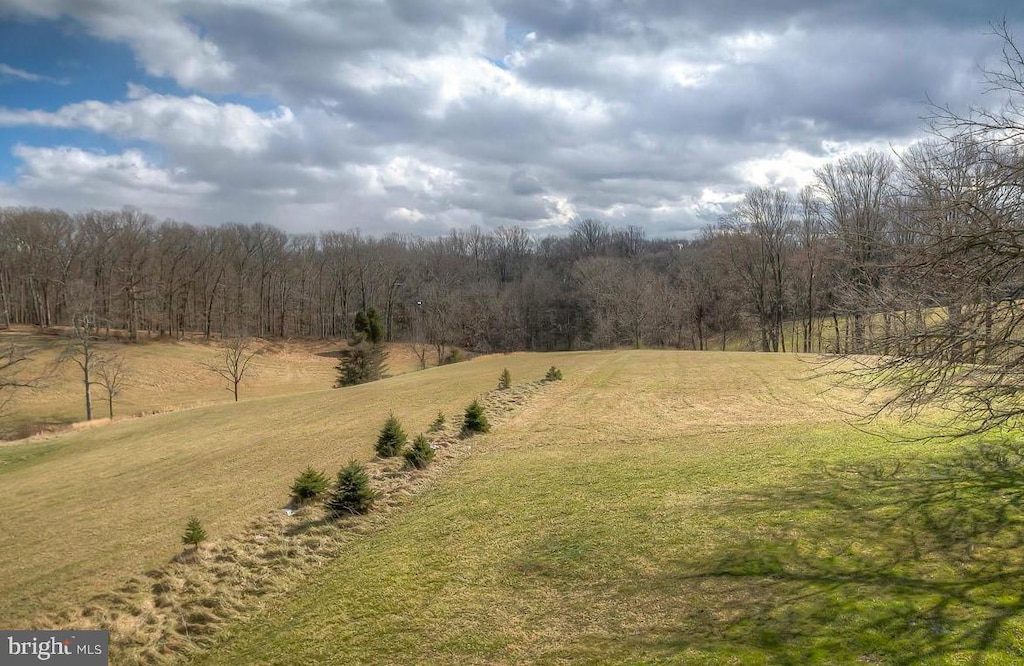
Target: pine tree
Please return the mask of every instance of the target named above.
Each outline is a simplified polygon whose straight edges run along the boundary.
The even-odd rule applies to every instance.
[[[335,384],[335,388],[356,385],[378,380],[383,378],[386,368],[387,351],[382,345],[371,345],[364,342],[341,351],[341,361],[336,367],[338,378]]]
[[[369,321],[367,315],[364,311],[360,310],[356,315],[353,324],[354,337],[358,337],[360,341],[366,338],[369,327]]]
[[[439,411],[437,416],[435,418],[431,423],[428,429],[428,432],[437,432],[442,431],[446,423],[446,418],[443,412]]]
[[[467,408],[465,412],[461,434],[465,437],[477,433],[485,433],[489,431],[490,427],[482,406],[475,399]]]
[[[378,495],[370,488],[369,479],[364,466],[356,461],[352,461],[338,473],[335,487],[333,491],[328,497],[325,503],[327,509],[334,517],[338,517],[349,514],[362,514],[368,512]]]
[[[407,436],[394,414],[390,414],[379,434],[375,447],[377,454],[382,457],[391,457],[399,454],[407,441]]]
[[[420,434],[415,438],[411,447],[404,455],[405,460],[412,466],[418,469],[426,468],[434,458],[435,452],[424,435]]]
[[[545,376],[544,381],[550,382],[562,380],[563,376],[562,371],[554,366],[551,366],[547,372]]]
[[[499,390],[507,390],[511,388],[512,383],[511,376],[509,370],[505,368],[499,378],[498,387]]]
[[[326,475],[310,466],[300,473],[291,486],[292,499],[298,504],[303,504],[319,497],[327,490],[329,483]]]
[[[370,308],[367,313],[367,318],[366,337],[367,341],[374,345],[378,345],[384,341],[384,330],[377,312],[374,308]]]
[[[387,351],[382,342],[383,333],[379,318],[375,310],[371,308],[368,312],[358,311],[353,324],[353,334],[348,347],[340,352],[341,360],[336,367],[338,377],[335,383],[335,388],[355,385],[378,380],[384,377],[386,369]]]
[[[185,545],[191,545],[197,549],[200,544],[208,537],[197,516],[192,516],[187,523],[185,532],[182,537],[182,543]]]

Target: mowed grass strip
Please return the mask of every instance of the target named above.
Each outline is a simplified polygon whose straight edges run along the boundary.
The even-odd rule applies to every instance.
[[[352,542],[336,562],[291,597],[228,631],[219,645],[196,664],[392,663],[782,663],[1022,663],[1024,659],[1024,605],[1019,584],[1024,557],[1020,536],[1024,450],[1003,445],[891,443],[848,427],[818,394],[819,383],[798,380],[805,368],[794,358],[762,355],[625,352],[595,359],[529,405],[515,422],[475,442],[477,453],[401,514],[388,528]]]
[[[531,355],[515,354],[472,361],[399,376],[362,386],[259,399],[157,415],[83,429],[35,442],[9,444],[0,449],[8,462],[0,468],[0,626],[27,626],[33,617],[64,602],[79,606],[91,596],[108,591],[135,574],[165,562],[181,549],[180,536],[190,515],[198,516],[213,539],[287,503],[289,485],[299,471],[311,464],[332,474],[352,459],[370,459],[377,430],[392,410],[410,433],[424,431],[440,410],[453,417],[475,396],[494,387],[503,366],[510,368],[514,380],[539,379],[553,362],[572,372],[601,363],[602,354]]]

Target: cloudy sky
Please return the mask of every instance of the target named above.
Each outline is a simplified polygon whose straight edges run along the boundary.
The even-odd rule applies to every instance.
[[[643,225],[651,236],[679,236],[715,219],[750,185],[801,186],[819,164],[870,145],[888,150],[920,138],[928,99],[961,108],[984,101],[980,68],[995,65],[1001,46],[989,24],[1006,19],[1012,28],[1016,3],[961,0],[791,0],[755,1],[591,0],[0,0],[0,205],[37,205],[75,210],[137,206],[153,214],[201,224],[264,221],[290,231],[357,228],[374,234],[393,230],[431,236],[451,227],[521,225],[545,234],[578,217],[599,217],[614,226]]]

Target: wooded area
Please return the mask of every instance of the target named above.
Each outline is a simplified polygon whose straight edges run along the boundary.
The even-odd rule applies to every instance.
[[[432,349],[440,362],[452,345],[482,351],[587,349],[625,345],[704,349],[725,347],[726,335],[740,334],[762,351],[865,351],[891,334],[893,311],[913,311],[921,323],[928,307],[959,308],[954,316],[963,317],[964,295],[933,288],[909,307],[904,286],[920,286],[920,278],[898,269],[896,259],[953,229],[935,225],[938,218],[976,216],[995,206],[1006,212],[1007,192],[987,193],[979,201],[951,203],[952,188],[1001,177],[1002,189],[1015,186],[994,170],[980,143],[920,145],[898,159],[876,152],[853,155],[819,169],[816,184],[794,197],[779,189],[752,188],[733,214],[688,240],[647,239],[642,228],[615,229],[594,218],[575,221],[567,234],[537,238],[521,227],[455,230],[442,237],[366,236],[356,231],[290,235],[264,224],[199,227],[171,220],[159,221],[136,209],[69,214],[58,210],[0,208],[0,305],[4,324],[33,324],[44,328],[70,325],[75,315],[92,315],[101,327],[135,341],[142,335],[183,335],[337,338],[349,337],[355,313],[374,308],[380,313],[386,341],[413,341]]]
[[[639,228],[615,229],[593,218],[573,222],[567,235],[536,238],[521,227],[455,230],[442,237],[364,236],[357,231],[291,235],[263,224],[203,228],[170,220],[160,222],[136,209],[69,214],[58,210],[0,208],[0,303],[4,324],[32,324],[42,327],[69,326],[76,315],[92,315],[102,327],[136,341],[142,334],[338,338],[350,336],[354,313],[374,307],[381,315],[386,341],[413,341],[431,347],[441,359],[451,345],[482,351],[582,349],[623,345],[707,349],[725,346],[726,335],[744,331],[762,351],[862,351],[891,334],[893,312],[913,310],[922,324],[926,308],[943,307],[963,319],[964,295],[937,288],[908,308],[906,286],[920,286],[896,260],[954,230],[971,228],[970,213],[992,222],[991,206],[1008,214],[1006,192],[986,193],[983,200],[951,202],[955,187],[977,186],[985,178],[998,178],[980,144],[961,143],[918,146],[899,160],[877,152],[853,155],[819,169],[818,182],[795,198],[780,189],[752,188],[735,212],[690,240],[651,240]],[[1012,242],[1012,225],[998,243]]]

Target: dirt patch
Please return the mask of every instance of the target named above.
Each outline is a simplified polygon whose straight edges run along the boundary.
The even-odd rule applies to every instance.
[[[82,608],[66,609],[39,617],[34,626],[83,630],[108,629],[114,664],[174,664],[213,644],[213,636],[226,624],[246,617],[272,598],[281,596],[307,579],[312,572],[339,555],[344,544],[380,527],[392,513],[471,451],[473,439],[460,439],[461,417],[449,417],[446,428],[426,435],[436,451],[434,463],[425,470],[408,469],[401,458],[375,459],[366,464],[373,488],[381,494],[370,515],[331,520],[320,505],[302,507],[296,512],[277,510],[254,521],[242,532],[203,544],[198,550],[187,548],[168,564],[134,577],[114,591],[97,596]],[[486,393],[480,400],[493,427],[499,427],[517,414],[546,383],[530,382]]]

